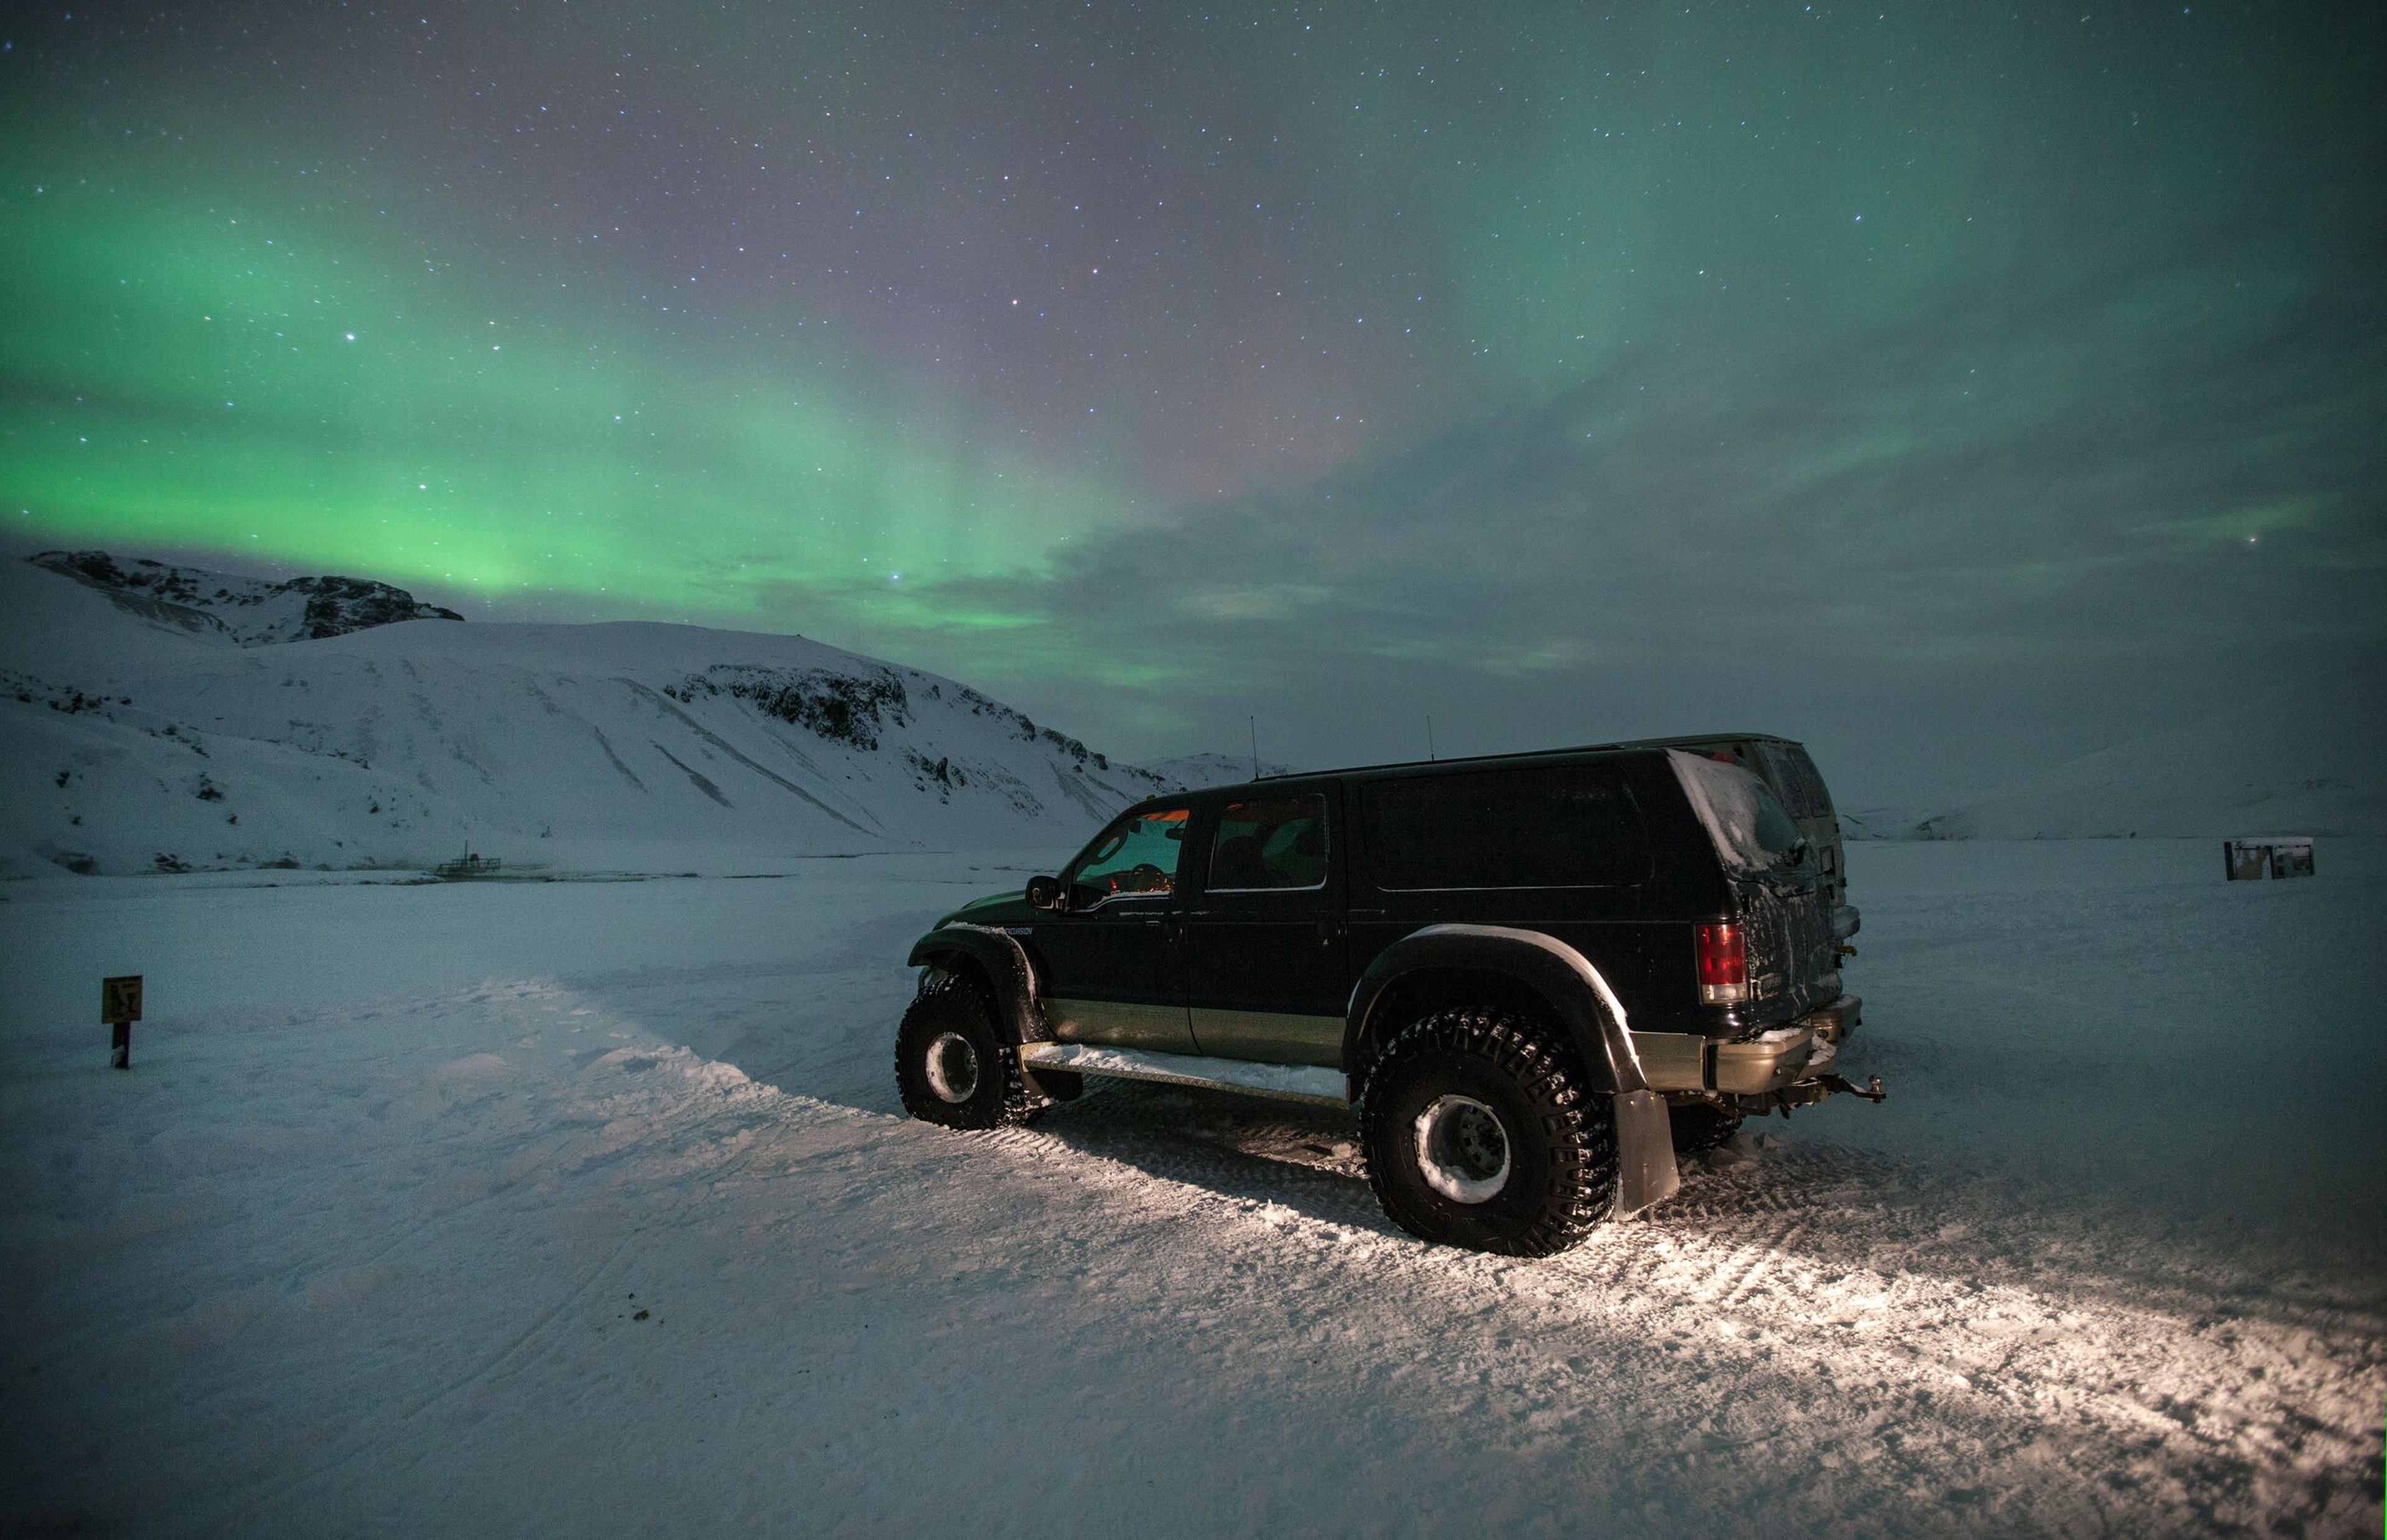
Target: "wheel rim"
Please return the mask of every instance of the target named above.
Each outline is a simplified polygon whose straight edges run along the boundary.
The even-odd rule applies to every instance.
[[[980,1076],[978,1050],[968,1040],[957,1032],[948,1031],[940,1034],[928,1046],[926,1061],[926,1076],[929,1088],[938,1098],[948,1105],[961,1105],[970,1100],[977,1091]]]
[[[1433,1191],[1457,1203],[1473,1205],[1488,1201],[1504,1189],[1510,1171],[1509,1144],[1503,1126],[1491,1106],[1471,1097],[1447,1093],[1433,1101],[1417,1117],[1414,1125],[1416,1157],[1421,1177]]]

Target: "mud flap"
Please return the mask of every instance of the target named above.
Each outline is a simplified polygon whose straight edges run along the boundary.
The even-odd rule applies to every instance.
[[[1674,1194],[1680,1188],[1667,1104],[1661,1094],[1646,1090],[1614,1093],[1611,1099],[1619,1155],[1619,1183],[1616,1214],[1620,1218],[1638,1213]]]

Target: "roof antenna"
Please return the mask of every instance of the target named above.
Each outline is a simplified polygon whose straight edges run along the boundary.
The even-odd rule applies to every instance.
[[[1257,756],[1256,717],[1247,715],[1247,726],[1250,732],[1252,772],[1252,777],[1255,781],[1259,778],[1258,762]]]
[[[1429,713],[1426,716],[1426,728],[1429,749],[1429,761],[1433,763],[1436,759],[1431,714]]]

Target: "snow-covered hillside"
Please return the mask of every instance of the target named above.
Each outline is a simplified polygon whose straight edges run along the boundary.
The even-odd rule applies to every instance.
[[[720,869],[753,855],[1075,842],[1108,813],[1165,785],[958,683],[795,637],[646,624],[554,625],[457,624],[392,588],[344,587],[272,586],[137,563],[123,582],[97,581],[117,563],[80,555],[70,562],[0,564],[0,603],[12,617],[0,657],[0,873],[300,866],[426,865],[473,848],[521,869]],[[320,622],[344,633],[258,646]]]
[[[2387,834],[2387,782],[2380,772],[2387,755],[2387,718],[2325,694],[2283,695],[2261,712],[2236,712],[2118,745],[2062,764],[1988,795],[1934,814],[1892,837],[1930,839],[2220,838],[2281,833],[2330,836]]]
[[[1844,839],[1851,840],[1895,839],[1912,837],[1916,819],[1913,814],[1895,809],[1871,808],[1853,810],[1842,806],[1836,811]]]
[[[1170,789],[1194,789],[1236,784],[1254,778],[1254,762],[1249,756],[1203,752],[1149,762],[1143,767]],[[1265,760],[1257,762],[1257,776],[1292,774],[1295,767]]]

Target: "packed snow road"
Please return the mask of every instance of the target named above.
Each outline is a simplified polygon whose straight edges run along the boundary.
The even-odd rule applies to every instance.
[[[0,1008],[1,1483],[32,1533],[251,1534],[1052,1533],[2356,1534],[2380,1528],[2387,1164],[2373,1128],[2387,1088],[2370,993],[2386,963],[2387,852],[2343,842],[2308,883],[2225,886],[2204,843],[1858,846],[1867,1022],[1849,1058],[1891,1085],[1886,1107],[1838,1102],[1750,1130],[1688,1168],[1679,1199],[1547,1264],[1427,1248],[1377,1215],[1343,1117],[1119,1084],[1004,1136],[954,1136],[901,1117],[889,1066],[908,940],[963,895],[1018,882],[1030,861],[966,856],[764,863],[781,878],[412,887],[280,876],[24,881],[0,890],[9,983]],[[138,970],[149,984],[131,1075],[107,1070],[96,979]]]

